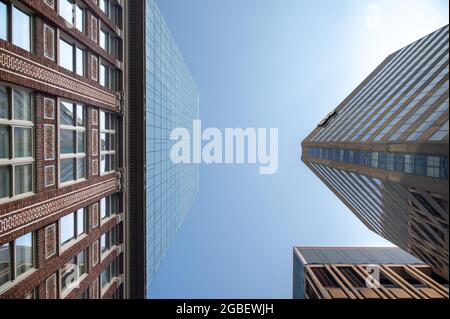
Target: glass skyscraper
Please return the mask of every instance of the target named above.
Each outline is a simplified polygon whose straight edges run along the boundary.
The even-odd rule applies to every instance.
[[[137,264],[131,266],[130,275],[135,278],[138,295],[148,295],[148,288],[185,216],[195,199],[199,186],[199,164],[172,164],[170,157],[170,150],[174,143],[170,138],[171,131],[178,127],[186,128],[192,133],[193,120],[199,118],[199,94],[197,86],[154,0],[130,2],[130,11],[136,14],[130,21],[130,31],[135,33],[130,36],[130,52],[131,66],[139,70],[139,63],[143,61],[145,72],[137,70],[135,75],[130,73],[131,85],[130,94],[132,111],[130,127],[131,143],[137,143],[130,147],[130,180],[130,208],[131,221],[130,235],[140,242],[140,252],[134,247],[136,259],[132,256],[131,260],[138,260]],[[143,262],[145,266],[145,275],[138,267]],[[140,286],[139,280],[144,280],[145,287]],[[134,275],[131,268],[142,274]],[[138,147],[143,147],[144,151],[137,150]],[[138,48],[142,48],[143,56]],[[144,258],[138,254],[144,254]],[[132,232],[137,229],[137,233]]]
[[[449,249],[449,191],[448,187],[449,167],[448,153],[449,63],[449,27],[445,26],[391,55],[334,110],[326,116],[303,142],[302,160],[352,211],[370,229],[429,264],[435,271],[448,279]]]

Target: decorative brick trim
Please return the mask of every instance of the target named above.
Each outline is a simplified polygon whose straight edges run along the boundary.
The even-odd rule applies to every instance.
[[[112,179],[86,187],[86,188],[75,191],[68,194],[47,200],[27,208],[9,213],[0,217],[0,236],[5,236],[13,232],[56,214],[77,205],[82,202],[109,192],[117,190],[117,185],[116,176]]]
[[[115,95],[98,88],[92,86],[63,73],[35,62],[12,52],[6,50],[0,47],[0,70],[20,77],[27,80],[31,80],[57,89],[58,90],[79,96],[94,102],[100,103],[116,109],[116,99]]]
[[[46,166],[44,169],[44,186],[46,187],[50,187],[55,185],[55,165],[49,165],[51,166]]]

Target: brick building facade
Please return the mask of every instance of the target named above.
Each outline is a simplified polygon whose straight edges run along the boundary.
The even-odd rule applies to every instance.
[[[124,294],[124,241],[125,209],[123,133],[125,108],[123,89],[126,84],[124,74],[124,3],[120,0],[0,0],[0,298],[33,298],[46,299],[69,298],[122,298]]]

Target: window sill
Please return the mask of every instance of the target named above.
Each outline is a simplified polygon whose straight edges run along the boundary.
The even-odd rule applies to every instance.
[[[1,300],[1,295],[19,283],[24,280],[31,275],[36,271],[36,268],[32,268],[22,274],[13,281],[11,281],[5,284],[0,287],[0,298]]]
[[[36,195],[34,192],[27,192],[29,193],[24,193],[13,197],[9,197],[0,199],[0,204],[3,204],[26,198]]]
[[[103,298],[106,292],[111,288],[113,284],[118,283],[120,283],[120,277],[113,277],[109,283],[104,287],[101,287],[101,297]]]

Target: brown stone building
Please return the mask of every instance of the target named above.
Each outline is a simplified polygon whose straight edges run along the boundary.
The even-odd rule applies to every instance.
[[[449,297],[448,281],[437,274],[427,265],[399,248],[375,247],[346,247],[295,247],[294,251],[293,276],[293,299],[444,299]]]
[[[124,293],[124,226],[125,222],[123,128],[126,105],[123,98],[126,83],[124,73],[125,55],[123,51],[125,3],[121,0],[0,0],[0,298],[121,298]]]
[[[368,228],[430,265],[435,272],[448,279],[449,269],[449,189],[448,185],[449,171],[449,74],[449,29],[447,25],[391,55],[331,113],[326,116],[302,143],[302,160],[348,207]]]

